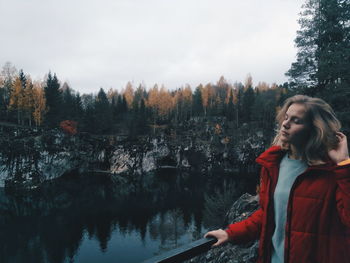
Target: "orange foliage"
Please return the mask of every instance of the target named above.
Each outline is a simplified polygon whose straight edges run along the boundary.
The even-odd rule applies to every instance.
[[[151,89],[150,90],[148,95],[147,106],[153,108],[155,112],[161,116],[161,117],[165,117],[166,115],[170,113],[174,106],[174,102],[171,93],[163,86],[159,89],[157,84]]]
[[[70,135],[75,135],[77,132],[77,122],[75,121],[69,120],[65,120],[60,123],[60,125],[61,129],[66,133]]]
[[[124,95],[127,103],[128,109],[131,109],[132,108],[132,104],[134,99],[134,90],[132,85],[131,82],[128,82],[124,91]]]
[[[34,85],[33,89],[34,107],[33,117],[35,122],[37,126],[40,126],[42,123],[44,116],[44,115],[47,111],[46,104],[46,100],[44,92],[44,90],[41,86],[39,82],[35,82]]]

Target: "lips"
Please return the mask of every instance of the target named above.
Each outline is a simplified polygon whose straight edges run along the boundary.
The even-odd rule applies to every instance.
[[[290,135],[285,131],[282,130],[281,133],[281,135],[286,136]]]

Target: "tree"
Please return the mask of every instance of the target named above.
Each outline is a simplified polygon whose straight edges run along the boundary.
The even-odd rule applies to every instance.
[[[24,124],[23,121],[23,117],[25,105],[25,94],[26,78],[22,70],[20,70],[19,74],[15,79],[11,89],[10,94],[9,109],[12,110],[16,110],[17,114],[17,120],[18,124]]]
[[[195,90],[194,94],[193,95],[193,114],[196,116],[202,116],[204,111],[203,109],[202,98],[202,93],[203,87],[201,83]]]
[[[204,111],[204,115],[207,116],[209,109],[210,109],[213,92],[213,89],[211,84],[209,83],[203,88],[202,93],[202,103]]]
[[[349,35],[350,21],[350,5],[348,1],[340,0],[306,0],[299,18],[300,30],[297,31],[295,42],[298,49],[297,58],[296,62],[292,63],[290,70],[286,73],[298,88],[304,88],[306,93],[313,95],[321,95],[325,96],[324,91],[342,86],[349,86],[350,82],[350,39]]]
[[[179,120],[186,120],[192,116],[192,91],[190,86],[188,85],[187,84],[185,88],[178,89],[176,93],[174,98],[176,107],[176,114]]]
[[[62,99],[60,90],[60,85],[56,75],[55,73],[53,77],[50,71],[49,73],[46,80],[46,84],[44,88],[47,108],[47,112],[45,120],[47,125],[51,128],[53,128],[58,127],[62,116],[61,117],[62,107]]]
[[[74,92],[69,86],[66,82],[62,85],[61,91],[62,97],[62,119],[71,120],[76,120],[77,116],[76,117],[76,112],[75,108],[76,108],[75,96]]]
[[[33,116],[36,126],[41,126],[42,122],[43,122],[44,116],[47,110],[46,107],[46,101],[45,97],[44,90],[41,86],[39,82],[34,82],[33,87],[33,91],[34,105]]]
[[[0,73],[0,118],[4,120],[7,120],[9,116],[8,115],[8,111],[10,100],[10,95],[12,88],[14,80],[18,74],[17,70],[10,62],[6,62],[3,67]]]
[[[79,92],[77,92],[74,99],[74,117],[77,121],[81,121],[83,117],[83,110],[82,99]]]
[[[215,97],[216,114],[221,115],[226,115],[227,106],[226,108],[226,106],[228,99],[227,97],[230,89],[230,86],[224,77],[225,76],[221,76],[216,86],[216,99]]]
[[[158,110],[159,116],[161,119],[165,119],[169,116],[170,112],[173,108],[173,102],[172,97],[168,90],[166,90],[164,86],[162,86],[158,94],[158,100],[157,98],[158,104]]]
[[[252,107],[254,103],[255,97],[254,91],[252,87],[248,87],[243,93],[242,104],[242,121],[245,122],[250,122],[251,120],[252,111]]]
[[[96,98],[94,108],[95,112],[94,125],[94,130],[98,132],[99,133],[107,132],[111,129],[112,125],[112,114],[108,99],[106,94],[103,89],[101,87]]]
[[[155,126],[158,113],[158,107],[159,103],[158,101],[159,97],[158,95],[159,91],[158,86],[156,83],[151,90],[150,88],[148,95],[147,104],[146,104],[151,110],[153,118],[153,126],[154,124]],[[155,130],[154,131],[155,133]]]
[[[133,101],[134,97],[134,90],[132,85],[131,82],[128,82],[125,89],[124,93],[124,97],[125,97],[127,104],[129,110],[130,108],[131,110]]]
[[[235,112],[233,100],[234,100],[233,90],[232,87],[229,91],[228,99],[227,103],[227,107],[226,116],[229,121],[232,121],[234,118],[234,110]]]
[[[34,97],[33,84],[31,78],[28,76],[26,80],[25,89],[24,87],[23,108],[23,112],[24,116],[23,116],[28,122],[29,126],[31,126],[34,109]]]
[[[235,93],[234,96],[233,101],[235,108],[235,116],[236,128],[238,128],[240,123],[241,123],[240,115],[242,114],[243,110],[243,104],[242,100],[244,87],[242,83],[239,82],[238,84],[237,81],[234,85],[235,89]]]
[[[137,114],[138,110],[140,109],[142,100],[144,99],[145,89],[142,85],[139,85],[139,86],[134,93],[134,96],[132,102],[132,107],[133,111]]]

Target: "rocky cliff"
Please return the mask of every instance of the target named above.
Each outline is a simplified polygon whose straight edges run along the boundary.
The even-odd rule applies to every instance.
[[[137,137],[132,139],[116,135],[100,136],[79,133],[73,136],[65,134],[60,130],[41,131],[33,129],[3,129],[0,141],[0,185],[5,182],[9,185],[25,185],[29,187],[35,187],[42,182],[58,177],[71,172],[83,172],[96,170],[118,175],[126,174],[131,175],[138,175],[159,169],[190,169],[204,173],[218,170],[229,171],[241,169],[253,169],[256,156],[264,149],[264,142],[262,134],[258,132],[250,132],[249,127],[242,127],[240,131],[228,129],[224,119],[218,119],[213,122],[205,122],[201,120],[193,119],[183,124],[176,129],[166,129],[150,135]]]

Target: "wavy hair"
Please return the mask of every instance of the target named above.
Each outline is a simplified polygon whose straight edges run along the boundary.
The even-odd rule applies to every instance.
[[[284,143],[280,140],[281,134],[281,127],[287,111],[290,106],[295,103],[305,105],[307,121],[309,122],[310,130],[309,138],[303,149],[303,159],[310,165],[315,165],[324,164],[328,159],[328,151],[335,148],[338,143],[338,139],[336,137],[336,133],[341,129],[341,123],[337,118],[332,108],[324,100],[303,95],[295,95],[295,96],[288,98],[284,103],[276,118],[278,125],[277,134],[271,144],[280,146],[285,150],[290,150],[290,145]]]

